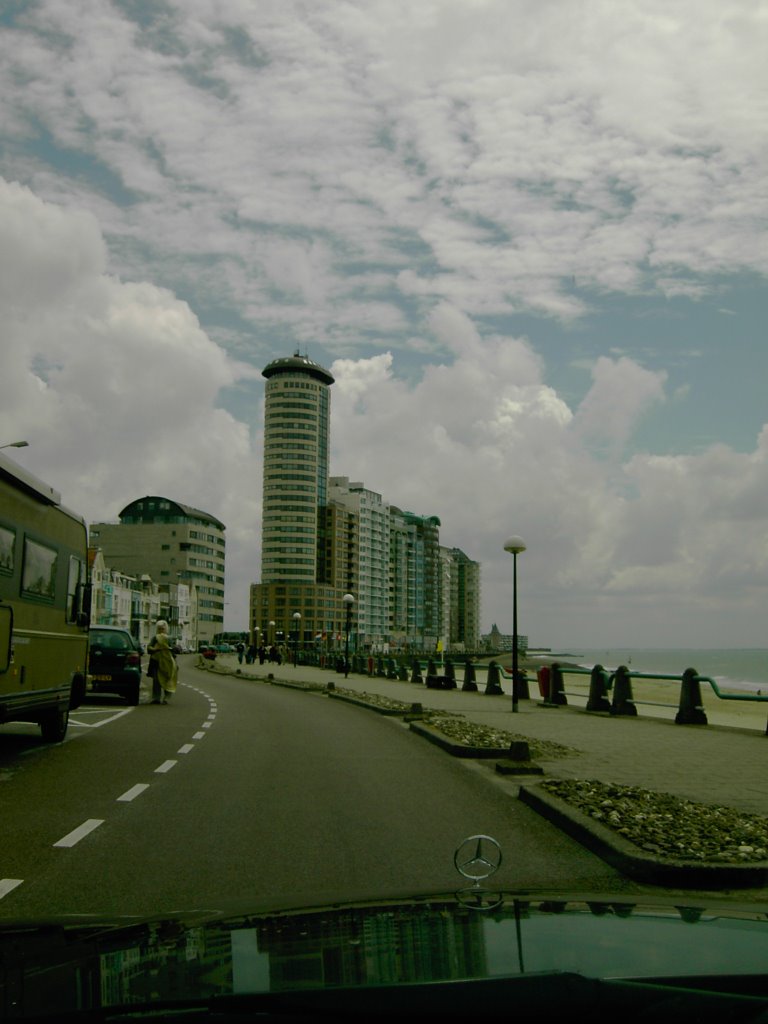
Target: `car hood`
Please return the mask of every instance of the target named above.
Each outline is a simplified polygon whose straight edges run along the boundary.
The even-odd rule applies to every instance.
[[[616,984],[653,980],[652,990],[696,992],[725,999],[742,998],[767,1006],[768,908],[723,900],[693,901],[686,897],[633,898],[587,893],[511,893],[470,886],[459,891],[304,908],[273,909],[232,915],[206,909],[148,919],[84,919],[0,924],[0,1018],[44,1017],[53,1010],[92,1017],[96,1010],[113,1019],[122,1012],[156,1012],[169,1006],[220,1007],[234,1000],[281,1000],[336,1000],[355,994],[357,1010],[380,1008],[394,995],[407,993],[410,1005],[457,1007],[463,992],[478,1011],[510,998],[537,1003],[568,998],[572,1009],[582,997],[594,1012],[595,989],[579,993],[577,986],[600,980],[618,998]],[[629,1005],[638,1006],[640,988],[634,985]]]

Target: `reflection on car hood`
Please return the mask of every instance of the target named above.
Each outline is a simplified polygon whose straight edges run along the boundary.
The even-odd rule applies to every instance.
[[[152,920],[82,920],[34,925],[0,925],[0,1016],[8,1019],[103,1008],[149,1009],[182,1000],[210,1004],[211,1000],[263,993],[318,993],[324,990],[386,993],[408,985],[411,999],[420,986],[451,982],[454,1000],[462,989],[455,982],[516,982],[549,974],[595,979],[653,979],[668,986],[674,979],[709,978],[723,975],[753,977],[749,990],[754,999],[754,976],[761,978],[757,991],[765,990],[768,959],[768,905],[752,908],[716,900],[709,904],[669,897],[641,903],[624,896],[493,893],[474,887],[455,893],[229,916],[204,911]],[[473,996],[483,1005],[478,986]]]

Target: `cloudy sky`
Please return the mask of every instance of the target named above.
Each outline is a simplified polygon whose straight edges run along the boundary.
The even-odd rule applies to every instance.
[[[259,574],[263,392],[265,363],[299,349],[333,371],[331,473],[359,480],[401,508],[442,519],[441,539],[483,564],[482,627],[511,631],[512,564],[503,541],[519,533],[528,546],[518,561],[519,628],[538,646],[765,646],[768,599],[768,366],[765,319],[768,260],[768,4],[763,0],[137,0],[6,0],[0,6],[0,443],[29,440],[13,457],[55,486],[88,521],[113,521],[128,501],[153,492],[203,508],[228,524],[227,627],[245,628],[249,585]]]

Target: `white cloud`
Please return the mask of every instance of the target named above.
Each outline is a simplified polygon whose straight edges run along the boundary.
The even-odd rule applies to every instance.
[[[674,316],[715,296],[733,334],[750,318],[723,280],[768,272],[764,183],[768,24],[758,4],[724,5],[718,0],[633,0],[621,5],[530,0],[428,0],[415,4],[190,0],[142,6],[142,23],[129,20],[132,7],[91,0],[43,0],[5,18],[0,38],[0,120],[5,180],[0,182],[0,295],[3,301],[4,369],[0,382],[2,436],[32,441],[22,456],[91,518],[113,518],[122,504],[151,488],[201,506],[226,521],[243,594],[257,572],[261,385],[253,368],[300,345],[333,365],[334,472],[359,478],[397,504],[442,517],[444,539],[484,562],[485,621],[505,618],[508,572],[503,537],[519,531],[529,543],[521,567],[539,640],[593,628],[652,621],[661,634],[673,620],[654,619],[654,586],[695,632],[734,607],[733,632],[762,638],[758,603],[766,527],[759,507],[765,480],[764,438],[751,453],[719,445],[695,456],[633,455],[638,430],[656,411],[683,416],[698,394],[714,346]],[[653,337],[615,330],[617,319],[634,316],[650,295],[657,301]],[[582,397],[577,385],[554,387],[559,363],[592,371],[592,388]],[[680,371],[693,344],[703,354],[689,380]]]

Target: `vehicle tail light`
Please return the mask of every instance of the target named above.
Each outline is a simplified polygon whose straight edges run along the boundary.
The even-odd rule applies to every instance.
[[[127,664],[132,665],[140,665],[140,657],[138,653],[133,652],[128,654],[126,661]]]

